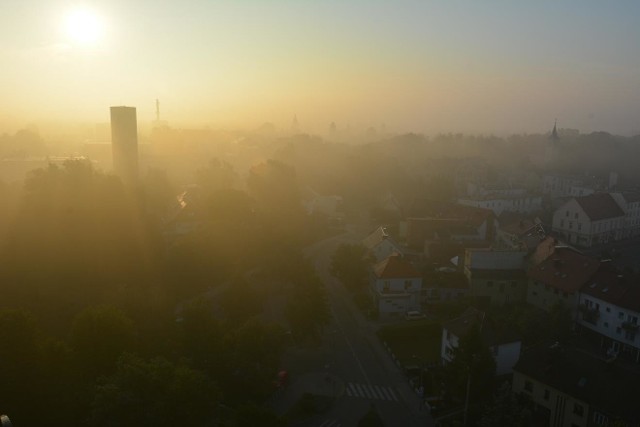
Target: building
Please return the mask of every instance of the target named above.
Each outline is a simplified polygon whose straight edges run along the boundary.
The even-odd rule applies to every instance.
[[[370,288],[375,308],[381,317],[398,317],[408,311],[415,311],[420,310],[420,297],[422,289],[422,275],[408,262],[398,255],[392,255],[375,264],[372,269],[370,279]]]
[[[424,250],[426,246],[435,241],[451,240],[460,242],[479,241],[485,241],[490,242],[495,240],[496,230],[496,216],[491,210],[450,203],[446,203],[423,200],[416,200],[410,208],[408,218],[400,225],[406,229],[406,239],[408,247],[417,250]]]
[[[614,356],[640,363],[640,288],[631,277],[625,277],[605,262],[599,270],[580,291],[579,310],[577,321],[583,334],[591,336],[606,356]]]
[[[486,194],[482,194],[458,199],[458,203],[462,205],[492,210],[497,217],[504,212],[527,213],[539,212],[542,208],[542,196],[534,194],[522,190],[517,192],[509,194],[492,193]]]
[[[137,123],[136,107],[115,106],[110,108],[111,120],[111,132],[113,163],[113,167],[115,174],[119,176],[126,185],[133,185],[138,181],[139,173],[138,148]]]
[[[422,292],[422,302],[426,304],[435,304],[450,301],[459,300],[467,296],[469,291],[469,286],[467,278],[462,273],[458,272],[453,268],[445,267],[425,273],[423,277]]]
[[[503,375],[510,374],[519,357],[521,348],[521,341],[507,330],[498,328],[486,317],[485,313],[474,308],[469,308],[460,316],[444,323],[442,331],[441,358],[443,364],[447,364],[453,360],[454,351],[459,345],[460,339],[466,336],[472,328],[478,327],[485,343],[489,348],[493,356],[496,363],[496,375]]]
[[[507,213],[503,213],[498,219],[499,226],[497,232],[497,243],[503,247],[531,251],[535,250],[537,246],[546,236],[546,232],[539,218],[530,219],[517,214]]]
[[[469,296],[484,299],[493,304],[504,304],[514,302],[521,302],[526,299],[527,279],[525,264],[526,251],[510,250],[476,249],[465,249],[464,273],[469,283]]]
[[[570,309],[574,319],[577,314],[580,290],[593,276],[598,270],[601,264],[599,260],[581,254],[567,247],[555,247],[550,256],[528,270],[529,279],[527,293],[527,302],[541,309],[548,311],[555,305],[559,303]]]
[[[513,369],[512,390],[529,398],[532,404],[535,426],[568,427],[607,426],[618,420],[621,426],[640,426],[640,412],[637,408],[637,397],[640,393],[640,376],[637,371],[628,370],[613,361],[597,357],[583,350],[563,347],[557,344],[545,344],[532,347],[522,353],[519,360]]]
[[[403,250],[400,244],[397,243],[388,233],[385,227],[380,226],[362,241],[362,245],[366,248],[369,253],[375,260],[375,262],[379,262],[395,254],[403,255]]]
[[[640,192],[636,191],[625,191],[618,193],[611,193],[611,195],[621,207],[625,213],[624,227],[623,229],[622,238],[633,238],[640,235]]]
[[[603,244],[613,241],[622,239],[624,235],[626,213],[613,196],[609,193],[596,193],[584,197],[572,198],[554,212],[552,226],[552,230],[564,240],[570,244],[584,247],[588,247],[599,244]]]

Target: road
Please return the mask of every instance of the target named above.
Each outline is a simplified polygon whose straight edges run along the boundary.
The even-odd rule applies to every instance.
[[[343,287],[329,272],[330,257],[341,243],[356,243],[363,237],[352,231],[345,234],[324,240],[308,248],[305,253],[314,263],[320,277],[325,284],[331,309],[332,319],[321,345],[316,351],[316,367],[321,363],[320,368],[333,377],[340,378],[344,387],[338,391],[339,396],[330,411],[304,424],[311,426],[356,426],[361,417],[374,405],[386,426],[430,426],[435,425],[427,412],[419,407],[419,399],[408,383],[404,375],[385,350],[375,335],[376,325],[366,319],[352,302],[350,294]]]

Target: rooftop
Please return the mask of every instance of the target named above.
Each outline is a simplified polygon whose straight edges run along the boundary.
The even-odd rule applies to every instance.
[[[553,287],[561,291],[572,293],[578,291],[596,272],[600,265],[600,261],[577,252],[569,248],[563,247],[556,247],[551,256],[529,269],[529,277],[539,282]]]
[[[410,263],[402,259],[402,257],[398,255],[392,255],[387,258],[379,262],[373,266],[373,271],[376,276],[381,279],[408,278],[421,278],[422,276]]]
[[[535,346],[523,351],[514,370],[571,396],[603,412],[620,416],[630,421],[640,421],[640,412],[637,408],[637,397],[640,393],[640,374],[626,369],[612,360],[608,361],[597,357],[584,350],[556,345],[545,344]]]
[[[579,197],[575,199],[587,215],[592,221],[596,221],[604,219],[620,217],[624,216],[625,214],[623,210],[609,193],[595,193],[590,195],[582,197]]]

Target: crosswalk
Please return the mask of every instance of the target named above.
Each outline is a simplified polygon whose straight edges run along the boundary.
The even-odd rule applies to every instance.
[[[341,427],[342,425],[338,420],[332,419],[330,420],[326,420],[317,427]]]
[[[375,385],[352,383],[347,383],[345,392],[347,396],[379,400],[394,401],[399,401],[392,387]]]

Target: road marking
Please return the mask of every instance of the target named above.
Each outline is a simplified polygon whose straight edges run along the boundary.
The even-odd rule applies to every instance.
[[[399,401],[391,387],[379,385],[372,385],[353,383],[348,383],[346,387],[346,393],[348,397],[363,398],[374,400],[378,400]]]

